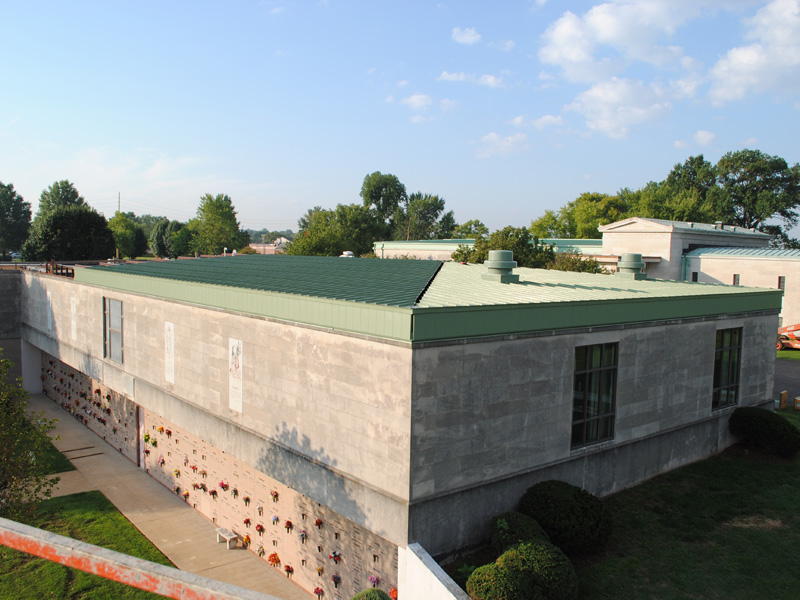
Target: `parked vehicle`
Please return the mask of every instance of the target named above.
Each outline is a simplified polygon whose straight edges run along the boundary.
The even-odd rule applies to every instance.
[[[778,351],[785,349],[796,349],[800,350],[800,329],[800,324],[789,325],[778,329],[777,348]]]

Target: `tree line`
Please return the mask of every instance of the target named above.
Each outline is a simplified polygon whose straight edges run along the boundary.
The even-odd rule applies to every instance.
[[[151,252],[156,256],[174,258],[181,255],[204,254],[221,254],[224,249],[248,252],[249,236],[242,230],[231,198],[224,194],[206,194],[200,198],[196,217],[185,223],[147,214],[138,216],[131,212],[117,212],[109,221],[89,205],[69,180],[55,182],[41,193],[36,217],[31,221],[31,206],[14,189],[12,184],[0,184],[0,249],[5,260],[9,250],[20,249],[23,259],[32,261],[105,259],[113,257],[132,258]]]
[[[726,153],[714,166],[701,155],[689,157],[684,163],[675,165],[663,181],[649,183],[639,190],[623,188],[616,194],[586,193],[556,210],[548,210],[531,224],[531,232],[535,235],[548,238],[601,238],[598,226],[635,216],[677,221],[712,223],[718,221],[764,232],[774,236],[774,245],[786,248],[800,248],[800,242],[790,237],[789,232],[800,220],[800,165],[789,166],[783,158],[766,154],[758,150],[746,150]]]

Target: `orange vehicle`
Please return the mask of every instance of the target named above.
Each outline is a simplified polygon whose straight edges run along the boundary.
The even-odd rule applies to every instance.
[[[800,350],[800,339],[797,338],[800,334],[800,324],[797,324],[784,327],[778,329],[777,350],[790,349],[796,349]]]

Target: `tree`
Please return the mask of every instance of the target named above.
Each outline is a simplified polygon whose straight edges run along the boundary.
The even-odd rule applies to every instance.
[[[718,192],[713,196],[717,214],[726,222],[743,227],[764,230],[769,219],[778,219],[784,224],[778,231],[783,233],[795,226],[800,218],[798,207],[800,203],[800,165],[789,166],[783,158],[767,155],[758,150],[744,150],[726,153],[716,165]]]
[[[113,233],[109,228],[105,218],[87,205],[60,206],[41,216],[37,216],[31,228],[30,234],[23,246],[22,253],[26,260],[83,260],[106,259],[114,256],[116,247]]]
[[[538,238],[532,236],[526,227],[516,228],[508,226],[494,232],[487,238],[477,239],[473,247],[461,246],[453,255],[453,260],[474,263],[482,263],[487,260],[489,250],[512,250],[514,259],[520,267],[535,268],[545,268],[555,260],[555,254],[552,247],[541,243]]]
[[[12,184],[5,185],[0,181],[0,249],[5,260],[7,250],[15,251],[20,249],[28,235],[31,222],[31,212],[30,203],[26,202],[14,189]]]
[[[382,222],[387,222],[394,216],[397,209],[400,205],[406,202],[407,193],[405,187],[394,174],[385,174],[378,171],[365,176],[360,193],[364,206],[373,208]]]
[[[236,211],[230,198],[224,194],[211,195],[206,193],[201,199],[197,212],[197,219],[198,223],[197,236],[194,242],[194,250],[204,254],[222,254],[226,247],[228,251],[237,250],[249,244],[248,236],[242,231],[236,216]]]
[[[166,235],[170,221],[167,219],[163,219],[152,226],[149,238],[149,247],[154,256],[159,257],[168,257]]]
[[[56,182],[42,192],[40,196],[37,217],[43,216],[55,209],[61,207],[86,205],[85,200],[77,191],[72,183],[66,180]]]
[[[481,221],[474,219],[466,222],[455,227],[453,233],[453,237],[457,239],[477,239],[483,237],[488,236],[489,232],[488,228]]]
[[[358,256],[373,252],[373,242],[380,238],[385,226],[376,211],[366,206],[356,204],[344,205],[340,204],[334,210],[325,210],[317,207],[306,214],[307,226],[300,230],[286,250],[286,254],[297,255],[338,256],[348,249]]]
[[[33,514],[40,499],[49,498],[58,479],[47,478],[49,466],[47,459],[50,443],[47,432],[54,428],[53,422],[44,419],[42,414],[33,414],[29,416],[26,410],[28,393],[21,387],[20,381],[10,381],[11,362],[0,357],[0,517],[19,521]]]
[[[445,208],[445,201],[438,196],[417,192],[407,197],[396,209],[392,220],[394,225],[394,239],[399,240],[420,240],[436,238],[440,225],[439,220]],[[451,229],[454,224],[452,210],[447,216],[448,222],[444,229]]]
[[[554,261],[547,266],[548,269],[564,271],[601,274],[608,274],[609,272],[594,258],[577,253],[556,253],[554,259]]]
[[[117,249],[120,257],[125,257],[134,258],[137,256],[136,249],[136,225],[123,213],[117,212],[113,218],[108,223],[108,227],[112,231]]]
[[[179,256],[189,256],[194,253],[195,241],[198,235],[199,223],[197,219],[191,219],[187,223],[182,225],[174,220],[170,222],[165,238],[165,242],[167,246],[167,253],[171,258],[175,258]]]

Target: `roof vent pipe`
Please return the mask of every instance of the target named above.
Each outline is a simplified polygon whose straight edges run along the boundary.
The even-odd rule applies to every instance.
[[[646,264],[642,261],[642,255],[635,253],[626,253],[621,256],[617,266],[617,276],[623,278],[637,280],[642,280],[648,278],[642,271]]]
[[[483,264],[488,268],[488,272],[482,275],[482,279],[504,283],[519,283],[519,275],[513,274],[513,270],[517,265],[516,261],[513,261],[513,252],[508,250],[490,250],[488,258]]]
[[[342,258],[353,258],[355,257],[353,252],[348,250],[346,250],[339,256]]]
[[[724,223],[721,221],[715,221],[715,229],[719,230],[723,230],[724,228]]]

